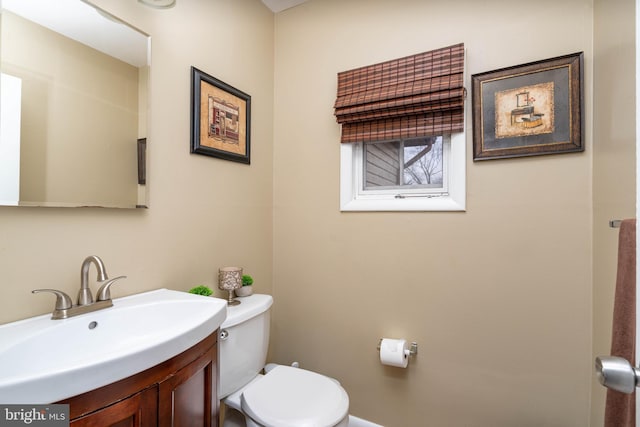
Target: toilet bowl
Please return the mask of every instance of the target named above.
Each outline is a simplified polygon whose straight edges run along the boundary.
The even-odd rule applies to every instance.
[[[241,305],[228,307],[227,318],[222,325],[219,345],[220,351],[220,400],[226,405],[224,427],[240,426],[255,427],[344,427],[348,425],[349,398],[345,390],[336,380],[311,371],[282,365],[270,365],[266,373],[262,374],[268,348],[270,309],[274,299],[268,295],[255,294],[240,299]]]

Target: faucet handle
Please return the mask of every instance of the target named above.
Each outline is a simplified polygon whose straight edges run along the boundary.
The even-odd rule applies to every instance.
[[[36,293],[47,292],[55,294],[56,296],[55,310],[65,310],[71,308],[73,304],[71,298],[65,293],[61,291],[53,289],[36,289],[31,292],[35,294]]]
[[[118,280],[126,278],[128,276],[121,276],[102,282],[101,286],[98,291],[96,297],[98,302],[99,301],[111,300],[110,292],[110,288],[113,283]]]

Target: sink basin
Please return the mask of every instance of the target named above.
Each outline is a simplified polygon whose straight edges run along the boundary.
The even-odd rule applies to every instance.
[[[63,320],[51,320],[51,314],[34,317],[0,326],[0,404],[42,404],[55,402],[114,382],[154,366],[188,349],[215,331],[225,319],[227,313],[225,300],[164,289],[160,289],[113,300],[113,307]]]

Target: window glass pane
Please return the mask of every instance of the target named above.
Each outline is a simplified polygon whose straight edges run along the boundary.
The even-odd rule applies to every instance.
[[[400,183],[401,170],[400,169],[400,154],[402,145],[400,141],[391,141],[393,142],[375,143],[365,143],[365,160],[364,165],[366,178],[364,184],[365,188],[376,187],[398,186]]]
[[[372,190],[396,188],[442,188],[443,182],[443,138],[439,136],[416,139],[364,144],[364,159],[363,164],[365,177],[363,184],[364,190]]]
[[[410,142],[406,143],[404,149],[404,185],[419,185],[442,186],[443,180],[443,153],[442,136],[418,140],[414,143]]]

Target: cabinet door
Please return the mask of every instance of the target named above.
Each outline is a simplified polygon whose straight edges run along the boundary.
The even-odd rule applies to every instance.
[[[159,384],[158,426],[177,427],[217,427],[218,423],[217,378],[217,345],[214,345],[204,354]]]
[[[70,426],[75,427],[153,427],[157,426],[157,408],[158,388],[154,386],[125,399],[92,413],[71,421]]]

